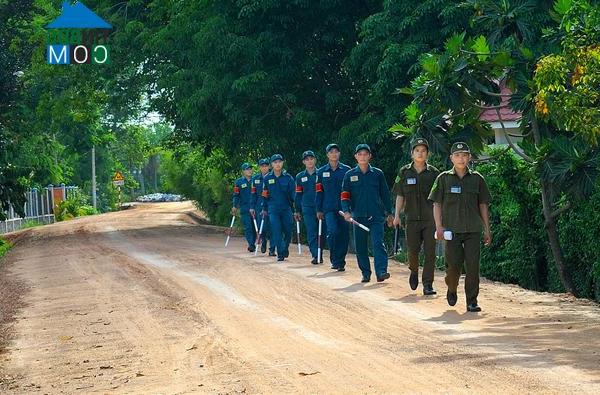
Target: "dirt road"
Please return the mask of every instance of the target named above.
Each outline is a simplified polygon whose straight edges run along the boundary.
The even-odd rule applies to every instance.
[[[306,257],[293,256],[281,265],[271,258],[245,253],[242,239],[235,237],[227,250],[223,245],[224,237],[215,228],[194,223],[186,213],[194,208],[188,203],[165,203],[27,230],[2,264],[6,281],[21,281],[28,286],[12,327],[14,337],[0,357],[0,393],[17,393],[227,393],[600,393],[600,307],[560,295],[543,294],[483,281],[480,302],[484,310],[481,314],[466,313],[462,298],[456,309],[446,305],[442,273],[436,273],[439,296],[426,298],[408,289],[406,266],[392,263],[390,282],[362,285],[353,255],[346,273],[331,272],[326,265],[312,266]]]

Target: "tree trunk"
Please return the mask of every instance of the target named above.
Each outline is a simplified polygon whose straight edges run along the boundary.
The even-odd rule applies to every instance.
[[[574,288],[569,274],[565,266],[562,251],[560,244],[556,216],[554,217],[552,205],[549,199],[549,193],[547,184],[542,180],[540,178],[540,186],[542,201],[543,212],[545,220],[545,226],[556,269],[564,289],[575,296]],[[541,146],[541,136],[536,118],[532,115],[531,120],[531,124],[535,146]]]
[[[565,266],[562,251],[560,244],[556,218],[553,214],[553,211],[550,203],[548,197],[547,185],[542,181],[540,183],[541,189],[543,212],[545,220],[545,226],[556,269],[564,289],[571,294],[576,295],[569,273]]]

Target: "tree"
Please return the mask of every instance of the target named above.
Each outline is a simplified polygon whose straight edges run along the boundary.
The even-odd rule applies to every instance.
[[[414,67],[423,53],[442,48],[445,40],[457,31],[461,31],[468,24],[469,10],[463,7],[458,7],[455,1],[441,0],[429,0],[421,1],[402,0],[383,2],[383,8],[368,16],[359,26],[359,41],[343,64],[353,81],[353,90],[352,95],[356,97],[356,115],[345,124],[341,131],[341,142],[352,145],[361,142],[368,141],[377,152],[378,166],[382,167],[391,178],[398,165],[408,159],[408,144],[403,145],[403,139],[396,140],[387,130],[391,124],[397,121],[410,101],[406,96],[398,94],[397,88],[408,85],[419,71]]]
[[[556,269],[566,291],[577,294],[564,262],[558,236],[557,218],[570,208],[576,200],[589,195],[596,184],[600,154],[596,144],[590,144],[590,129],[566,128],[561,114],[551,120],[552,112],[541,104],[540,95],[545,99],[551,97],[543,90],[533,91],[537,69],[538,87],[548,86],[541,83],[548,57],[537,62],[535,54],[558,49],[553,45],[539,45],[547,20],[543,17],[531,23],[531,19],[517,20],[507,23],[507,15],[530,14],[535,6],[533,2],[503,1],[504,8],[498,9],[491,1],[471,2],[477,11],[474,22],[486,22],[487,39],[485,35],[470,38],[465,34],[458,34],[447,40],[443,53],[427,53],[420,62],[422,72],[412,83],[411,89],[404,90],[413,94],[414,99],[405,116],[406,125],[398,124],[391,130],[401,133],[414,133],[430,138],[437,148],[447,152],[448,143],[459,140],[468,140],[478,154],[483,151],[490,128],[478,118],[483,110],[494,109],[500,118],[501,98],[507,97],[512,108],[522,112],[521,128],[526,140],[520,145],[515,144],[503,124],[502,129],[510,148],[534,168],[539,180],[546,231]],[[577,53],[581,53],[582,44],[594,42],[589,32],[594,19],[589,16],[595,12],[586,1],[558,1],[553,9],[561,17],[561,26],[569,25],[560,38],[564,47],[575,41],[579,43]],[[561,91],[564,100],[577,102],[577,89]],[[501,94],[502,83],[512,89],[510,94]],[[573,20],[587,22],[574,24]]]

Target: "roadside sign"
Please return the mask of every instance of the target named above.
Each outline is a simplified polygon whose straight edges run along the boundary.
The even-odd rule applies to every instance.
[[[112,178],[113,185],[118,186],[123,186],[124,184],[124,180],[125,180],[121,172],[120,171],[116,171]]]

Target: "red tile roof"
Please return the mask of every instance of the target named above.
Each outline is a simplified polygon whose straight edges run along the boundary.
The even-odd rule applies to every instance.
[[[522,115],[522,112],[515,112],[508,106],[509,96],[503,96],[501,103],[502,107],[500,110],[500,114],[503,121],[515,121],[521,119]],[[499,122],[500,120],[497,114],[495,109],[487,109],[482,112],[480,116],[480,120],[490,122]],[[506,87],[502,87],[501,94],[508,95],[512,93],[510,89]]]

